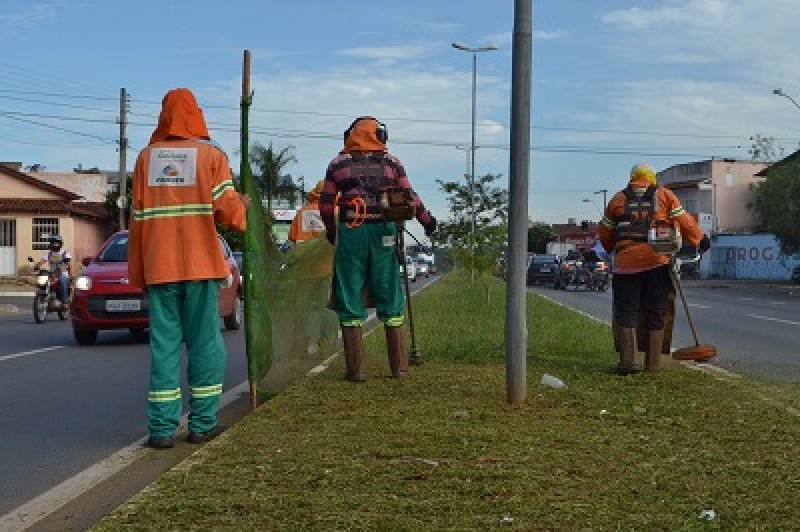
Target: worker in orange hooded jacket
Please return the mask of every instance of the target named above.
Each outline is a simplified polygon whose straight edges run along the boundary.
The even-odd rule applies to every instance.
[[[598,236],[605,250],[614,253],[615,258],[612,278],[614,323],[618,326],[620,360],[617,372],[624,375],[638,371],[635,361],[638,315],[640,306],[644,313],[644,322],[649,334],[646,349],[646,366],[649,371],[659,371],[664,335],[664,319],[668,303],[668,293],[671,289],[670,254],[680,248],[681,239],[705,252],[711,245],[693,217],[684,210],[675,194],[669,189],[657,186],[655,170],[648,163],[638,163],[631,169],[629,185],[614,195],[606,207],[598,232]]]
[[[222,389],[227,356],[219,328],[218,297],[220,282],[231,273],[222,254],[215,225],[216,221],[242,232],[246,227],[245,211],[251,200],[235,191],[228,159],[225,153],[211,141],[202,112],[189,89],[179,88],[169,91],[164,97],[157,127],[148,144],[137,157],[132,180],[132,217],[130,225],[128,266],[130,284],[146,289],[149,302],[151,362],[148,401],[149,435],[148,444],[155,448],[171,448],[181,415],[180,359],[184,339],[188,350],[189,418],[189,443],[204,443],[221,432],[216,416]]]
[[[288,240],[293,243],[305,241],[316,237],[325,234],[325,226],[320,215],[319,204],[320,195],[324,185],[324,180],[320,180],[310,192],[306,196],[308,203],[297,212],[292,222],[288,235]]]
[[[344,345],[347,379],[352,382],[363,382],[366,378],[366,367],[362,328],[367,318],[363,291],[368,288],[375,305],[377,317],[384,324],[390,370],[394,379],[407,376],[409,362],[405,347],[404,324],[404,301],[396,245],[399,231],[403,230],[402,224],[388,219],[383,211],[382,198],[391,190],[407,192],[414,207],[413,213],[429,237],[435,230],[438,223],[414,192],[401,161],[387,151],[388,131],[385,124],[369,116],[362,116],[355,119],[344,132],[344,147],[328,166],[320,201],[320,211],[329,241],[336,246],[333,263],[334,277],[332,285],[333,307],[339,318]],[[337,212],[335,205],[338,197],[340,205]]]

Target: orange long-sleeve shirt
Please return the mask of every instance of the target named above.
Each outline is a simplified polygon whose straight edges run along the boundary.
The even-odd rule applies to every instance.
[[[598,229],[598,237],[607,252],[616,251],[614,267],[614,271],[618,273],[636,273],[661,266],[669,263],[669,257],[655,252],[648,243],[629,240],[616,241],[615,232],[618,223],[625,213],[626,197],[623,191],[618,191],[607,205],[601,224]],[[658,198],[658,208],[654,215],[654,221],[669,221],[679,228],[683,241],[697,247],[702,238],[703,232],[693,217],[684,210],[675,194],[670,190],[659,186],[656,193]],[[631,181],[633,186],[647,188],[650,184],[646,179]]]

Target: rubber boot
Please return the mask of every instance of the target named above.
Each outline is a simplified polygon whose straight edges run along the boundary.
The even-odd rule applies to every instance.
[[[620,375],[627,375],[635,373],[640,370],[635,363],[635,354],[637,350],[636,333],[636,328],[625,328],[621,327],[618,329],[619,351],[620,362],[616,372]]]
[[[408,354],[406,350],[404,330],[404,326],[385,326],[385,330],[390,370],[393,378],[403,378],[408,375],[409,367],[409,363]]]
[[[653,330],[649,331],[649,337],[648,348],[646,354],[646,367],[647,371],[659,371],[663,346],[664,330]]]
[[[365,371],[365,359],[362,330],[361,326],[349,326],[341,328],[345,354],[346,368],[346,380],[353,382],[363,382],[366,380]]]

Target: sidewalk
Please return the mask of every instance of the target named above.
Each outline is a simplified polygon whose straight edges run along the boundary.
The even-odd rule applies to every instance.
[[[35,295],[35,287],[25,284],[19,284],[16,282],[11,283],[3,280],[0,284],[0,315],[9,314],[15,314],[19,313],[19,306],[6,300],[13,297],[12,301],[19,298],[32,297]]]

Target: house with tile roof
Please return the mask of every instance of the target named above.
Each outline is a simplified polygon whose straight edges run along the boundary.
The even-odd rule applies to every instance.
[[[13,276],[29,268],[28,257],[41,258],[47,248],[50,235],[59,234],[64,240],[64,247],[72,253],[75,261],[74,271],[80,268],[80,260],[85,256],[94,255],[113,229],[109,222],[102,202],[86,200],[84,196],[66,188],[62,183],[58,186],[21,171],[21,165],[0,163],[0,276]],[[74,181],[84,188],[87,184],[81,180],[80,174],[76,174]]]

